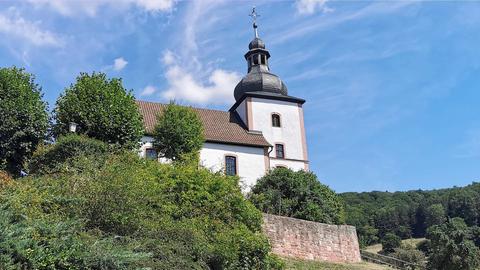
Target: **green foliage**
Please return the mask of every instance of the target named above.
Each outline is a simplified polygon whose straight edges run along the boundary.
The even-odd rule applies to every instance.
[[[381,240],[382,248],[382,253],[385,254],[393,253],[395,250],[395,249],[400,247],[401,245],[401,238],[396,235],[391,233],[387,233]]]
[[[0,114],[1,118],[0,125],[0,168],[7,171],[16,177],[24,167],[25,162],[28,161],[39,143],[45,138],[48,126],[47,104],[42,101],[41,87],[34,80],[34,76],[28,73],[23,69],[13,68],[0,68]]]
[[[403,247],[401,248],[396,248],[392,254],[390,254],[391,256],[404,261],[417,265],[416,269],[423,269],[425,268],[425,264],[426,258],[424,253],[414,248],[408,247]]]
[[[431,252],[428,264],[428,269],[443,270],[470,270],[477,269],[480,265],[480,251],[470,239],[470,231],[463,219],[459,218],[454,218],[441,225],[434,225],[428,229],[427,237],[431,242]]]
[[[253,187],[249,197],[252,202],[263,212],[319,222],[334,224],[343,224],[345,221],[342,201],[330,188],[320,183],[315,175],[311,172],[299,171],[295,172],[286,168],[276,168],[258,180],[257,184]]]
[[[443,224],[446,220],[444,207],[440,204],[433,204],[426,209],[425,218],[425,223],[427,228],[432,226],[434,225],[438,225]]]
[[[53,173],[61,171],[63,169],[80,169],[78,168],[73,168],[73,164],[80,165],[74,161],[80,157],[81,158],[95,157],[99,165],[101,164],[101,160],[105,158],[107,153],[113,148],[101,141],[81,135],[73,134],[69,134],[64,136],[60,136],[54,144],[39,147],[33,156],[29,165],[30,173],[41,174]]]
[[[77,133],[84,134],[90,137],[112,144],[125,145],[131,147],[136,147],[143,133],[143,126],[141,116],[132,93],[123,87],[121,79],[107,79],[104,73],[82,73],[76,78],[76,83],[65,89],[64,93],[58,98],[54,112],[54,117],[56,121],[54,131],[56,135],[68,134],[69,130],[69,125],[72,121],[77,124]]]
[[[357,228],[359,243],[362,248],[376,243],[379,241],[378,234],[378,229],[377,229],[372,226],[368,225],[365,225],[361,227],[357,227]]]
[[[119,152],[98,163],[94,155],[87,155],[82,159],[71,158],[69,166],[87,168],[83,170],[59,171],[55,174],[33,175],[0,190],[0,215],[5,215],[0,223],[0,261],[12,269],[64,269],[280,269],[282,265],[278,259],[270,255],[270,247],[266,238],[261,232],[262,215],[242,194],[238,185],[238,179],[192,166],[178,164],[174,166],[140,158],[135,153]],[[68,142],[85,138],[64,138]]]
[[[157,117],[157,123],[154,132],[154,146],[160,157],[164,157],[176,161],[189,160],[198,164],[198,154],[204,142],[203,124],[202,123],[198,116],[192,108],[177,105],[173,103],[169,103]]]
[[[340,195],[345,202],[345,207],[347,219],[347,224],[355,225],[360,239],[365,239],[370,244],[374,243],[377,236],[379,240],[387,233],[393,233],[404,239],[412,237],[419,238],[425,237],[427,228],[433,225],[442,224],[448,218],[459,217],[465,220],[468,226],[478,226],[480,221],[479,217],[480,209],[480,183],[474,183],[468,186],[446,189],[427,191],[422,190],[403,192],[382,192],[344,193]],[[378,230],[377,235],[372,235],[370,230],[364,230],[364,226],[371,226]]]
[[[422,252],[427,256],[429,256],[430,252],[431,241],[427,239],[421,241],[416,245],[416,249]]]

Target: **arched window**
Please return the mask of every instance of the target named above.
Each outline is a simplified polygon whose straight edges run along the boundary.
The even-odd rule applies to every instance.
[[[278,114],[272,114],[272,126],[275,127],[281,127],[280,115]]]
[[[225,174],[228,175],[237,175],[237,158],[234,156],[225,156]]]

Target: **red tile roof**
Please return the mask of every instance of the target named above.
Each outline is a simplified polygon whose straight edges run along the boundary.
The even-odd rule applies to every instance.
[[[246,145],[263,147],[270,146],[270,145],[261,133],[249,132],[235,112],[229,112],[216,110],[196,108],[191,108],[197,113],[203,124],[204,128],[205,138],[207,142],[212,142],[229,144]],[[136,102],[143,117],[145,132],[148,136],[152,134],[156,124],[157,114],[162,112],[162,110],[166,105],[164,104],[137,100]]]

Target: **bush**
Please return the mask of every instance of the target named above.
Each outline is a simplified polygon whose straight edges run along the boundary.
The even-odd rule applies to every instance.
[[[29,159],[35,150],[37,146],[46,136],[48,124],[47,104],[42,101],[41,87],[36,84],[33,76],[22,69],[14,68],[0,68],[0,114],[1,118],[0,125],[0,170],[5,170],[15,177],[19,176],[22,169],[24,169],[24,165]]]
[[[418,266],[414,269],[424,269],[425,265],[426,258],[424,254],[420,251],[413,248],[407,248],[404,247],[400,248],[396,248],[392,254],[390,254],[391,256],[404,261],[414,264]]]
[[[108,79],[104,73],[81,73],[77,78],[75,83],[66,89],[57,100],[54,112],[55,123],[54,130],[56,136],[68,134],[70,122],[77,123],[77,133],[83,134],[110,144],[117,144],[133,148],[137,147],[143,132],[142,118],[139,112],[132,92],[127,90],[123,87],[121,79],[116,78]]]
[[[391,233],[387,233],[381,240],[382,248],[382,253],[385,254],[393,253],[395,250],[395,249],[400,247],[401,245],[401,239],[400,237],[396,235]]]
[[[9,234],[8,248],[0,247],[1,259],[8,258],[15,254],[37,254],[32,257],[22,255],[9,264],[18,267],[20,260],[25,269],[136,269],[141,268],[162,269],[282,269],[278,259],[270,255],[270,247],[266,238],[261,232],[262,215],[242,194],[238,185],[238,179],[192,166],[178,164],[174,166],[140,158],[134,153],[122,152],[111,156],[99,165],[94,163],[95,157],[90,155],[85,159],[73,159],[71,166],[94,166],[85,171],[68,172],[62,171],[54,175],[38,175],[27,177],[10,187],[0,190],[0,214],[6,209],[13,215],[10,221],[0,227],[0,239]],[[16,229],[16,234],[4,228],[12,228],[12,224],[19,224],[24,230]],[[60,268],[60,260],[63,260],[71,266]],[[28,239],[28,245],[23,245],[23,239]],[[46,237],[35,236],[46,232]]]
[[[426,239],[424,240],[423,240],[418,243],[417,242],[416,248],[421,251],[427,256],[431,255],[430,254],[430,247],[431,245],[430,240]]]
[[[299,171],[295,172],[286,168],[276,168],[260,179],[259,179],[249,195],[249,198],[262,212],[320,222],[334,224],[343,224],[345,220],[343,205],[339,197],[327,186],[320,183],[315,175],[311,172]]]
[[[55,143],[50,145],[45,145],[41,147],[35,152],[29,165],[30,173],[43,174],[60,172],[63,169],[74,169],[72,166],[77,158],[86,158],[90,157],[95,158],[99,165],[101,164],[100,160],[106,158],[106,154],[113,149],[107,144],[98,140],[89,138],[85,136],[73,134],[63,136],[59,137]]]

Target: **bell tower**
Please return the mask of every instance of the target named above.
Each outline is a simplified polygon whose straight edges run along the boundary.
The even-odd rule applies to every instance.
[[[237,85],[234,90],[235,104],[231,107],[230,112],[237,113],[242,120],[249,132],[261,132],[271,146],[266,156],[268,159],[269,169],[279,166],[286,167],[296,170],[308,170],[308,161],[303,112],[304,99],[290,96],[284,82],[276,75],[271,72],[268,63],[270,55],[263,40],[259,38],[257,20],[259,16],[254,7],[250,15],[253,19],[254,38],[248,45],[248,51],[244,56],[247,62],[248,72]]]

